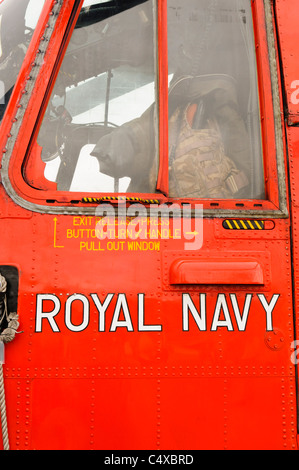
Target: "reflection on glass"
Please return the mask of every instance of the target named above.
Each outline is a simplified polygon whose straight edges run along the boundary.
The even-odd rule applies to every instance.
[[[27,50],[31,40],[32,35],[44,4],[44,0],[5,0],[0,5],[0,122],[2,119],[18,75]]]
[[[46,165],[44,176],[48,180],[56,183],[58,190],[71,191],[112,192],[140,191],[147,192],[150,186],[149,175],[151,175],[151,184],[155,189],[155,171],[152,164],[156,157],[155,142],[156,101],[155,92],[154,1],[129,0],[120,2],[85,0],[69,44],[36,142],[42,159]]]
[[[174,74],[169,91],[169,174],[170,196],[176,197],[225,198],[264,198],[264,184],[258,92],[256,72],[255,48],[250,0],[168,0],[168,46],[169,72]]]
[[[68,48],[38,137],[38,151],[45,164],[45,178],[55,184],[58,190],[102,192],[129,192],[155,193],[159,161],[157,154],[156,135],[157,115],[155,89],[155,1],[126,0],[122,2],[86,0],[84,4]],[[200,198],[251,199],[264,198],[264,181],[254,35],[250,0],[167,0],[169,97],[169,196],[176,198]]]

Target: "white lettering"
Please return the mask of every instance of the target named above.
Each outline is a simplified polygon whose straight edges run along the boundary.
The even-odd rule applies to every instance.
[[[160,325],[144,325],[144,300],[145,294],[138,294],[138,331],[162,331],[162,326]]]
[[[37,294],[36,309],[36,321],[35,332],[42,332],[42,319],[47,319],[51,327],[54,332],[58,332],[60,331],[54,319],[55,316],[59,313],[61,305],[59,299],[56,295],[52,294]],[[54,303],[54,307],[52,311],[46,312],[43,311],[43,301],[50,301]]]
[[[194,219],[191,215],[191,206],[183,206],[183,212],[184,216],[183,221],[183,231],[185,239],[190,241],[189,243],[187,242],[184,243],[184,247],[186,251],[195,250],[201,250],[203,243],[203,210],[202,205],[196,204],[194,210]]]
[[[228,331],[233,331],[233,326],[231,320],[229,311],[226,300],[225,294],[219,294],[218,296],[216,305],[212,324],[211,331],[215,331],[220,327],[227,327]],[[225,318],[224,320],[220,320],[220,315],[222,310]]]
[[[199,330],[206,331],[206,294],[200,294],[200,315],[198,312],[189,294],[182,294],[183,310],[183,331],[189,331],[189,310],[192,315],[199,329]]]
[[[185,250],[200,250],[203,244],[203,205],[197,204],[193,207],[189,204],[184,204],[182,208],[179,204],[150,204],[149,215],[146,207],[140,203],[130,205],[126,211],[125,199],[120,197],[118,201],[118,211],[115,215],[115,208],[109,204],[104,204],[97,207],[95,212],[97,217],[101,218],[96,225],[95,235],[101,240],[107,238],[113,239],[116,238],[116,216],[118,229],[117,237],[120,239],[132,238],[130,239],[147,239],[148,233],[147,228],[147,224],[143,224],[144,220],[149,221],[149,238],[154,239],[161,237],[161,239],[170,239],[170,230],[156,230],[160,218],[163,225],[169,225],[169,217],[171,214],[172,220],[172,229],[174,238],[181,238],[182,236],[189,241],[184,243]],[[138,214],[131,222],[126,225],[126,217],[132,217]],[[183,219],[183,234],[181,223]],[[124,225],[123,229],[118,228],[122,225]]]
[[[239,307],[236,294],[230,294],[230,298],[232,303],[233,308],[239,331],[245,331],[249,312],[253,295],[251,294],[247,294],[245,300],[243,311],[241,316]]]
[[[295,105],[299,104],[299,80],[294,80],[291,84],[291,88],[293,89],[297,89],[291,94],[291,103]]]
[[[128,331],[133,331],[133,327],[128,307],[127,300],[125,294],[119,294],[115,308],[114,315],[111,323],[110,330],[111,331],[116,331],[116,328],[121,327],[126,327]],[[119,320],[120,314],[123,310],[124,320]]]
[[[111,457],[105,457],[104,462],[104,464],[111,465],[131,465],[134,469],[138,461],[138,457],[131,457],[129,456],[119,457],[112,454]]]
[[[143,224],[143,222],[147,217],[147,211],[144,205],[138,204],[132,204],[128,209],[127,213],[128,217],[132,217],[138,213],[138,216],[133,219],[128,223],[127,228],[127,234],[129,238],[134,239],[147,239],[147,229],[146,224]],[[123,238],[125,238],[125,234],[124,236]]]
[[[1,79],[0,81],[0,104],[5,104],[5,85],[3,81]]]
[[[296,340],[291,343],[291,347],[295,349],[295,350],[291,355],[291,361],[294,365],[298,364],[299,349],[296,349],[298,345],[299,347],[299,341],[297,340]]]
[[[105,299],[103,304],[102,305],[97,294],[91,294],[91,296],[99,313],[99,326],[98,331],[102,332],[105,331],[105,313],[112,298],[113,298],[114,294],[108,294]]]
[[[70,331],[77,332],[82,331],[88,326],[89,322],[89,302],[87,298],[83,295],[81,294],[73,294],[66,300],[65,309],[65,322],[66,326]],[[77,325],[74,325],[71,320],[72,316],[72,305],[74,301],[78,301],[78,300],[82,302],[83,306],[83,311],[82,320],[81,324]]]
[[[57,321],[56,316],[64,310],[64,324],[70,331],[80,332],[88,327],[90,320],[90,297],[82,294],[72,294],[65,300],[65,304],[61,306],[61,297],[54,294],[37,294],[36,301],[36,317],[35,332],[41,332],[46,320],[53,332],[60,332]],[[214,312],[210,312],[213,317],[210,331],[216,331],[221,327],[225,327],[229,331],[234,331],[233,314],[236,321],[236,328],[240,331],[245,331],[246,329],[253,298],[257,297],[266,315],[266,331],[273,331],[273,312],[280,295],[275,293],[269,301],[264,294],[246,294],[243,302],[238,298],[238,294],[234,293],[226,294],[218,294]],[[98,314],[98,332],[107,332],[106,317],[109,306],[112,318],[109,331],[114,332],[120,327],[125,328],[130,332],[134,330],[128,302],[126,294],[107,294],[103,303],[95,292],[90,295]],[[207,320],[208,308],[211,302],[207,300],[208,293],[198,293],[198,306],[194,302],[190,294],[182,293],[182,330],[188,333],[191,316],[199,331],[207,331]],[[162,331],[162,324],[146,324],[145,301],[146,294],[141,293],[137,295],[137,305],[136,327],[135,331],[144,332],[154,331],[158,332]],[[115,305],[111,307],[111,300],[116,295],[117,299]],[[75,300],[80,304],[74,306]],[[179,310],[173,314],[179,314]]]
[[[267,331],[273,331],[273,324],[272,313],[275,306],[280,296],[279,294],[274,294],[271,299],[269,305],[266,299],[264,294],[258,294],[258,297],[266,313],[266,327]]]
[[[115,212],[113,207],[109,204],[102,204],[96,208],[96,216],[98,217],[102,217],[102,219],[97,222],[96,227],[96,234],[98,238],[103,240],[107,238],[115,238],[114,232],[115,228],[113,231],[112,236],[109,230],[111,224],[114,228],[115,226]],[[104,227],[106,227],[106,229],[104,232]],[[104,218],[104,213],[106,214]]]

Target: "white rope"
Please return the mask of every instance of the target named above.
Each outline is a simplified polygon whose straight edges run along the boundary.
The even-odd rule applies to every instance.
[[[4,365],[0,364],[0,400],[1,422],[2,431],[3,449],[5,450],[9,450],[9,444],[8,431],[7,424],[6,411],[5,394],[4,385],[3,370],[3,366]]]
[[[2,430],[3,450],[9,450],[9,443],[7,422],[6,409],[5,391],[4,386],[4,382],[3,365],[0,361],[0,406],[1,426]],[[2,324],[3,320],[7,320],[9,318],[7,312],[7,306],[6,295],[3,299],[3,295],[0,304],[1,304],[0,313],[0,324]],[[7,285],[6,279],[0,274],[0,292],[4,294],[6,293],[6,289]],[[5,342],[8,328],[7,328],[4,335],[0,335],[0,341]]]

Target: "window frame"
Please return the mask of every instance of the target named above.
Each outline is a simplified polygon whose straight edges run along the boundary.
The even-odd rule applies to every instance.
[[[285,158],[282,119],[280,106],[281,100],[278,78],[272,9],[270,0],[251,0],[256,47],[257,69],[260,102],[261,126],[267,200],[230,199],[226,200],[210,199],[169,198],[159,193],[150,194],[138,193],[88,193],[38,190],[27,184],[23,177],[23,166],[35,141],[62,59],[84,0],[69,0],[56,4],[48,0],[49,12],[49,20],[46,26],[54,30],[46,42],[41,35],[28,53],[29,57],[27,63],[39,54],[45,58],[42,64],[34,69],[38,69],[35,79],[30,76],[23,91],[19,89],[19,99],[15,98],[16,118],[20,122],[16,140],[10,136],[6,150],[2,172],[3,183],[9,195],[21,206],[37,212],[50,213],[93,213],[100,200],[117,200],[119,196],[124,196],[129,200],[139,200],[145,202],[174,203],[182,205],[186,203],[203,205],[204,215],[217,217],[251,215],[257,217],[288,217],[285,173]],[[164,0],[157,0],[158,73],[159,145],[160,163],[157,187],[167,194],[168,184],[168,88],[167,53],[167,6]],[[49,45],[44,52],[40,49],[45,42]],[[55,6],[59,9],[59,13],[52,13]]]

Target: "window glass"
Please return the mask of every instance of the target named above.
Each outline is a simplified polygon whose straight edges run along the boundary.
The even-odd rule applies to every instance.
[[[24,58],[43,6],[45,0],[5,0],[0,3],[0,122],[2,119]]]
[[[250,0],[167,0],[168,55],[169,101],[169,155],[158,156],[156,76],[156,0],[125,0],[120,2],[115,0],[85,0],[67,50],[32,154],[44,165],[44,180],[32,181],[29,166],[24,176],[30,184],[43,189],[49,187],[62,191],[155,193],[160,158],[168,158],[170,197],[191,198],[265,199],[255,44]]]
[[[84,3],[60,69],[33,152],[40,156],[45,165],[44,175],[45,179],[55,183],[58,191],[115,192],[148,192],[151,184],[154,189],[158,164],[152,165],[157,156],[155,124],[157,120],[156,106],[155,33],[155,5],[152,0],[98,1],[89,0]]]
[[[170,81],[169,94],[169,186],[170,196],[176,197],[243,198],[264,198],[264,178],[261,139],[259,105],[255,53],[255,47],[250,0],[168,0],[168,65]]]

